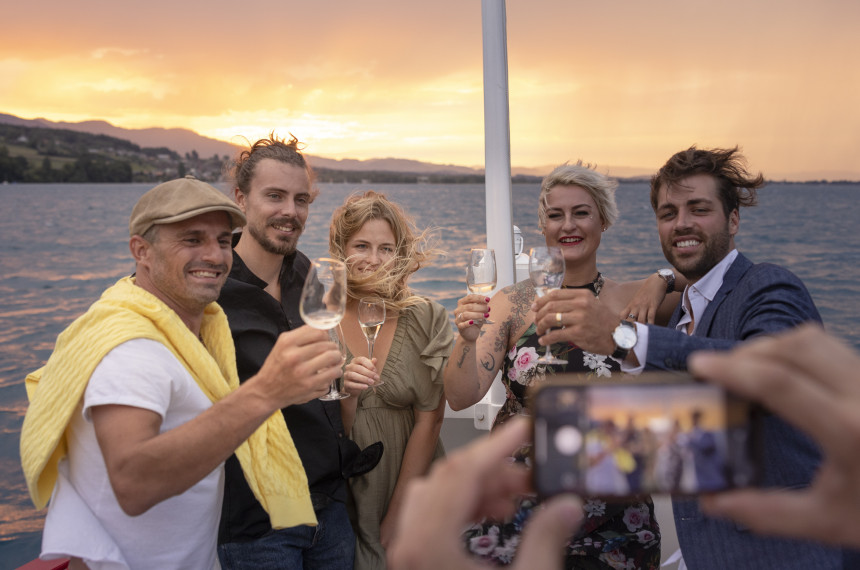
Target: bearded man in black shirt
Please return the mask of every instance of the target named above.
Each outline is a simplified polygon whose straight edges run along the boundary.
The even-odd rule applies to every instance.
[[[234,166],[234,198],[249,220],[242,233],[234,236],[233,267],[218,302],[227,314],[235,345],[239,378],[243,381],[257,372],[280,334],[303,325],[299,312],[299,297],[311,262],[296,247],[308,216],[309,207],[318,192],[312,185],[312,175],[295,138],[285,141],[272,136],[255,143],[240,154]],[[219,559],[224,569],[255,568],[352,569],[355,539],[346,510],[347,493],[346,478],[354,468],[360,450],[345,434],[338,401],[324,402],[309,393],[305,403],[284,408],[282,412],[306,472],[318,525],[278,529],[271,528],[267,514],[253,496],[234,457],[227,461],[225,493],[219,537]]]

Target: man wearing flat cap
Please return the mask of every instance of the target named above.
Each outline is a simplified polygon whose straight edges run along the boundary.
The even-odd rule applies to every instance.
[[[235,452],[251,488],[266,510],[274,528],[317,524],[304,472],[279,409],[295,402],[297,393],[325,393],[331,381],[340,374],[341,355],[326,333],[305,327],[283,334],[257,374],[239,386],[233,343],[225,315],[215,302],[232,265],[231,230],[246,223],[241,210],[219,190],[190,176],[159,185],[142,196],[130,215],[130,250],[136,265],[136,275],[121,279],[58,337],[55,349],[46,365],[26,378],[30,403],[21,433],[22,464],[33,502],[41,509],[51,499],[43,535],[41,559],[71,557],[70,568],[143,568],[210,569],[217,567],[216,544],[222,497],[224,460]]]

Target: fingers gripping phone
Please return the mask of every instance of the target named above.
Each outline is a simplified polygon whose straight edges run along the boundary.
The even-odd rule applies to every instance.
[[[754,485],[759,478],[761,451],[761,412],[757,406],[728,394],[719,387],[697,382],[687,373],[646,373],[636,377],[597,381],[573,374],[560,376],[560,380],[538,386],[530,399],[531,412],[534,422],[533,471],[535,488],[542,497],[569,492],[582,495],[624,497],[641,494],[664,493],[692,495]]]

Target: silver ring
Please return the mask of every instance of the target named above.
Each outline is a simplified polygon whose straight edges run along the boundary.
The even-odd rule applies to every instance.
[[[629,314],[628,317],[630,319],[634,319],[634,320],[636,319],[636,315],[634,314]]]

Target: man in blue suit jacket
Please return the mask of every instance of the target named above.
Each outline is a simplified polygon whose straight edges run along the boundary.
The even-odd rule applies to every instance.
[[[687,357],[694,351],[707,349],[728,350],[741,341],[790,328],[804,322],[821,320],[807,289],[793,273],[772,264],[754,264],[735,249],[734,239],[739,227],[739,208],[756,204],[756,190],[765,183],[761,175],[751,177],[737,148],[703,150],[693,147],[675,154],[651,180],[651,200],[656,216],[663,255],[689,283],[667,327],[622,321],[592,297],[575,290],[559,290],[535,302],[536,320],[543,345],[567,340],[591,352],[610,355],[622,362],[622,368],[631,372],[655,369],[686,370]],[[807,542],[760,537],[730,522],[703,517],[695,500],[674,500],[673,505],[676,527],[685,562],[691,570],[756,569],[842,569],[842,553],[838,550]],[[808,486],[821,459],[817,448],[807,437],[773,415],[765,420],[763,485],[787,488]],[[674,284],[668,279],[668,291]]]

